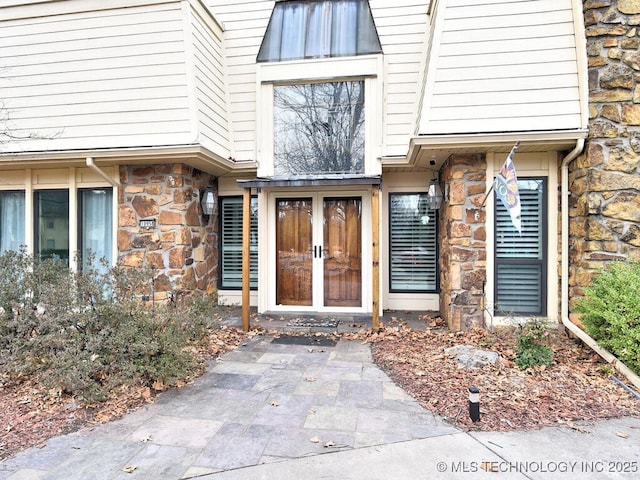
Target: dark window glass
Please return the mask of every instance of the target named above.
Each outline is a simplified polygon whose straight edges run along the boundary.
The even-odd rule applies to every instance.
[[[64,261],[68,264],[69,258],[69,190],[40,190],[35,192],[35,214],[36,223],[35,227],[36,243],[36,252],[43,258],[51,258]]]

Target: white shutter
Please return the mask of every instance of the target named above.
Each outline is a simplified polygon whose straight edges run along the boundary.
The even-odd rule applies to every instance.
[[[242,229],[243,201],[242,197],[221,197],[221,248],[220,252],[221,274],[221,288],[242,288]],[[257,198],[251,198],[251,216],[250,265],[250,288],[257,288],[257,265],[258,261],[257,254],[258,245],[257,232]]]

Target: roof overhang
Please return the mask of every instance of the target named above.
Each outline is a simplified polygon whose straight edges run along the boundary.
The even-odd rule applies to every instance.
[[[326,175],[311,175],[288,177],[260,177],[252,179],[241,179],[237,180],[238,186],[242,188],[265,188],[288,187],[314,187],[356,185],[380,185],[381,181],[381,176],[373,176],[349,174],[330,174]]]
[[[517,152],[566,151],[571,150],[579,139],[586,139],[588,131],[584,129],[577,130],[520,132],[454,135],[420,135],[411,139],[407,156],[403,157],[383,158],[383,168],[403,168],[418,167],[438,170],[451,155],[458,154],[470,154],[474,153],[485,154],[490,152],[497,153],[508,153],[516,141],[520,142]]]
[[[121,149],[96,149],[61,151],[53,151],[6,153],[0,154],[0,170],[6,170],[18,168],[41,168],[67,166],[85,166],[87,157],[93,158],[95,162],[102,166],[182,163],[187,164],[204,172],[217,176],[233,173],[242,174],[249,174],[256,171],[256,163],[252,161],[238,162],[232,159],[223,158],[201,145],[187,145],[125,148]]]

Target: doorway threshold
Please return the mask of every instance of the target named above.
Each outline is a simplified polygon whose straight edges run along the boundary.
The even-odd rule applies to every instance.
[[[303,334],[324,333],[328,334],[341,333],[353,333],[363,329],[372,329],[372,315],[365,313],[338,313],[316,312],[271,312],[257,313],[255,307],[251,307],[250,322],[251,328],[263,329],[267,331],[276,331]],[[425,330],[430,328],[430,320],[439,316],[439,312],[410,311],[387,311],[383,312],[380,321],[382,325],[393,327],[405,325],[414,330]],[[229,327],[242,328],[242,319],[240,307],[235,306],[230,308],[222,314],[221,324]]]

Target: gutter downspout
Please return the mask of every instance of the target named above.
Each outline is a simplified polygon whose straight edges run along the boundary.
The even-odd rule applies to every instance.
[[[569,287],[568,283],[569,275],[569,223],[568,200],[569,196],[568,179],[568,169],[569,163],[575,159],[583,150],[585,141],[584,139],[578,139],[575,148],[562,160],[561,167],[561,226],[562,230],[561,235],[561,320],[563,325],[608,363],[621,373],[640,391],[640,378],[625,365],[609,352],[598,345],[596,341],[574,323],[569,320]]]
[[[585,140],[581,138],[576,141],[576,145],[572,151],[562,160],[561,167],[561,265],[561,316],[564,324],[564,319],[569,317],[568,297],[569,261],[569,222],[568,201],[569,195],[568,178],[569,164],[581,153],[584,148]]]
[[[110,184],[114,187],[120,187],[121,185],[119,181],[115,179],[110,176],[103,170],[95,164],[93,157],[86,157],[86,165],[95,172],[103,178]]]

